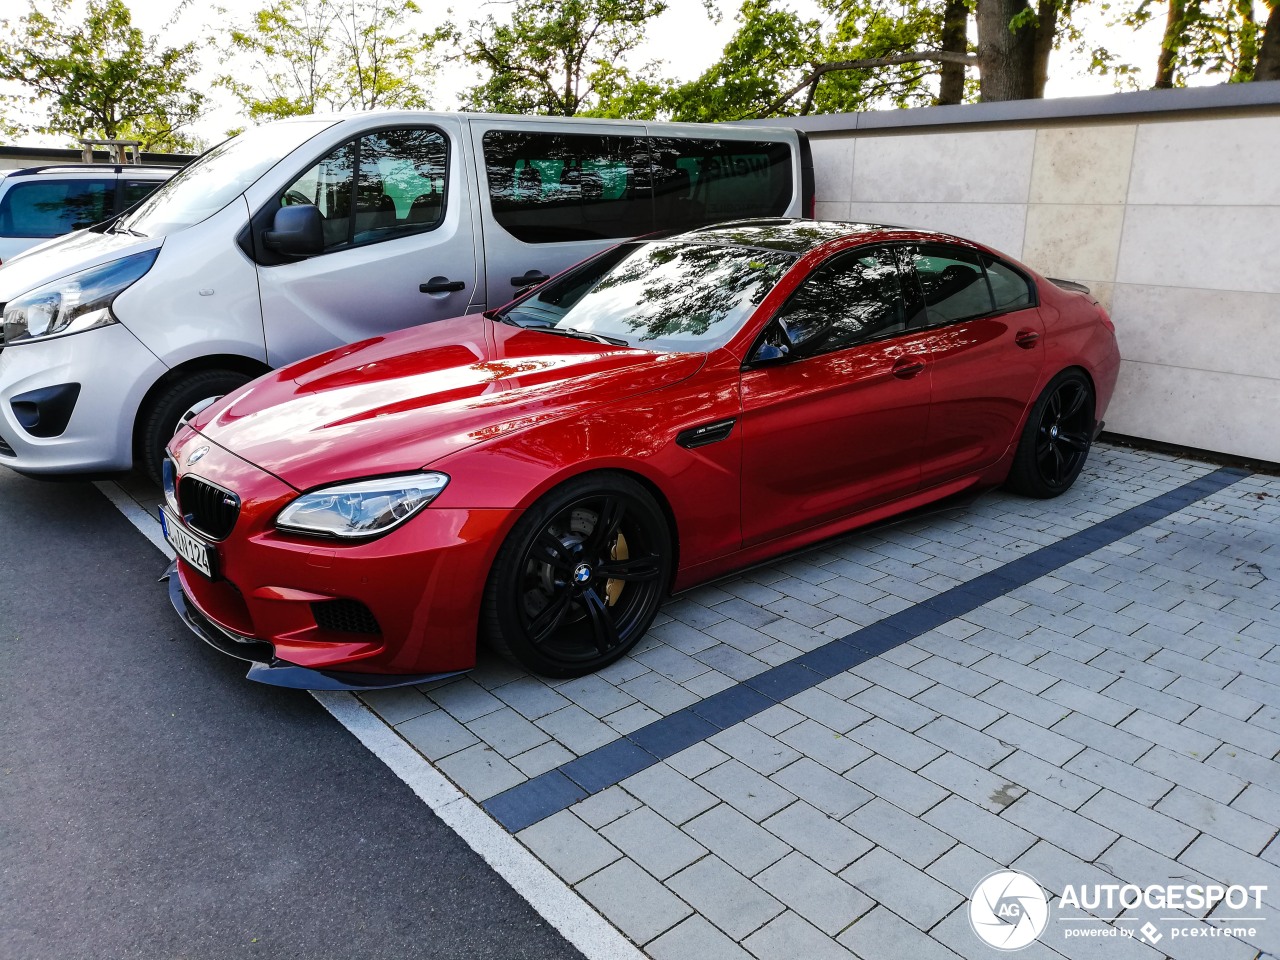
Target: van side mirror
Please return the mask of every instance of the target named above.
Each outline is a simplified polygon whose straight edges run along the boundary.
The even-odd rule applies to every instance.
[[[776,320],[771,322],[766,330],[764,338],[752,353],[746,364],[750,367],[773,364],[790,359],[794,347],[785,329]]]
[[[324,240],[321,214],[316,206],[311,204],[300,204],[282,207],[275,213],[271,229],[262,234],[263,244],[270,249],[285,256],[306,257],[320,254],[324,247]]]

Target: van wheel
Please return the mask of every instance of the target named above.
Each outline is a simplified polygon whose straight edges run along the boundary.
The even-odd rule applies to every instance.
[[[248,382],[251,378],[245,374],[223,369],[196,372],[176,381],[156,396],[143,414],[139,451],[141,460],[139,464],[150,479],[159,484],[165,448],[179,428],[217,400]]]

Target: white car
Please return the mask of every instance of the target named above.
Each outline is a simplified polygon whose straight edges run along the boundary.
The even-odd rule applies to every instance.
[[[272,369],[315,353],[406,327],[498,307],[522,290],[625,238],[744,218],[813,216],[813,169],[805,135],[783,128],[404,111],[301,117],[252,128],[205,153],[132,210],[114,220],[48,243],[0,268],[0,464],[28,474],[94,473],[128,469],[137,462],[158,477],[165,445],[181,422],[232,390]]]
[[[24,251],[45,241],[107,220],[143,199],[180,169],[180,165],[67,164],[0,171],[0,263],[6,262]]]

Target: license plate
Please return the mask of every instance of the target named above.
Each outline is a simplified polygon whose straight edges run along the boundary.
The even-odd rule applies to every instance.
[[[162,529],[165,539],[186,562],[211,580],[214,576],[215,560],[215,550],[196,536],[187,528],[186,524],[166,507],[161,506],[159,510]]]

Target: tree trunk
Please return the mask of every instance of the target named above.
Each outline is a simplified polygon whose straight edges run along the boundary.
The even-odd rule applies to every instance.
[[[1155,89],[1171,89],[1174,84],[1174,69],[1181,42],[1182,25],[1185,14],[1185,0],[1170,0],[1166,25],[1158,59],[1156,78],[1154,84]]]
[[[941,50],[962,54],[967,53],[967,32],[969,11],[965,0],[947,0],[943,15],[943,24],[941,36]],[[961,104],[964,90],[965,68],[963,64],[943,61],[941,68],[941,79],[939,96],[937,101],[939,105]]]
[[[1009,25],[1015,16],[1029,9],[1026,0],[978,0],[976,14],[978,31],[980,72],[980,92],[982,101],[1003,101],[1034,98],[1035,94],[1034,72],[1036,31],[1031,25],[1012,30]]]
[[[1264,30],[1253,79],[1258,81],[1271,80],[1280,80],[1280,2],[1273,0]]]
[[[1033,47],[1032,82],[1032,98],[1043,98],[1048,75],[1048,66],[1055,39],[1059,7],[1055,0],[1039,0],[1037,13],[1038,18]]]

